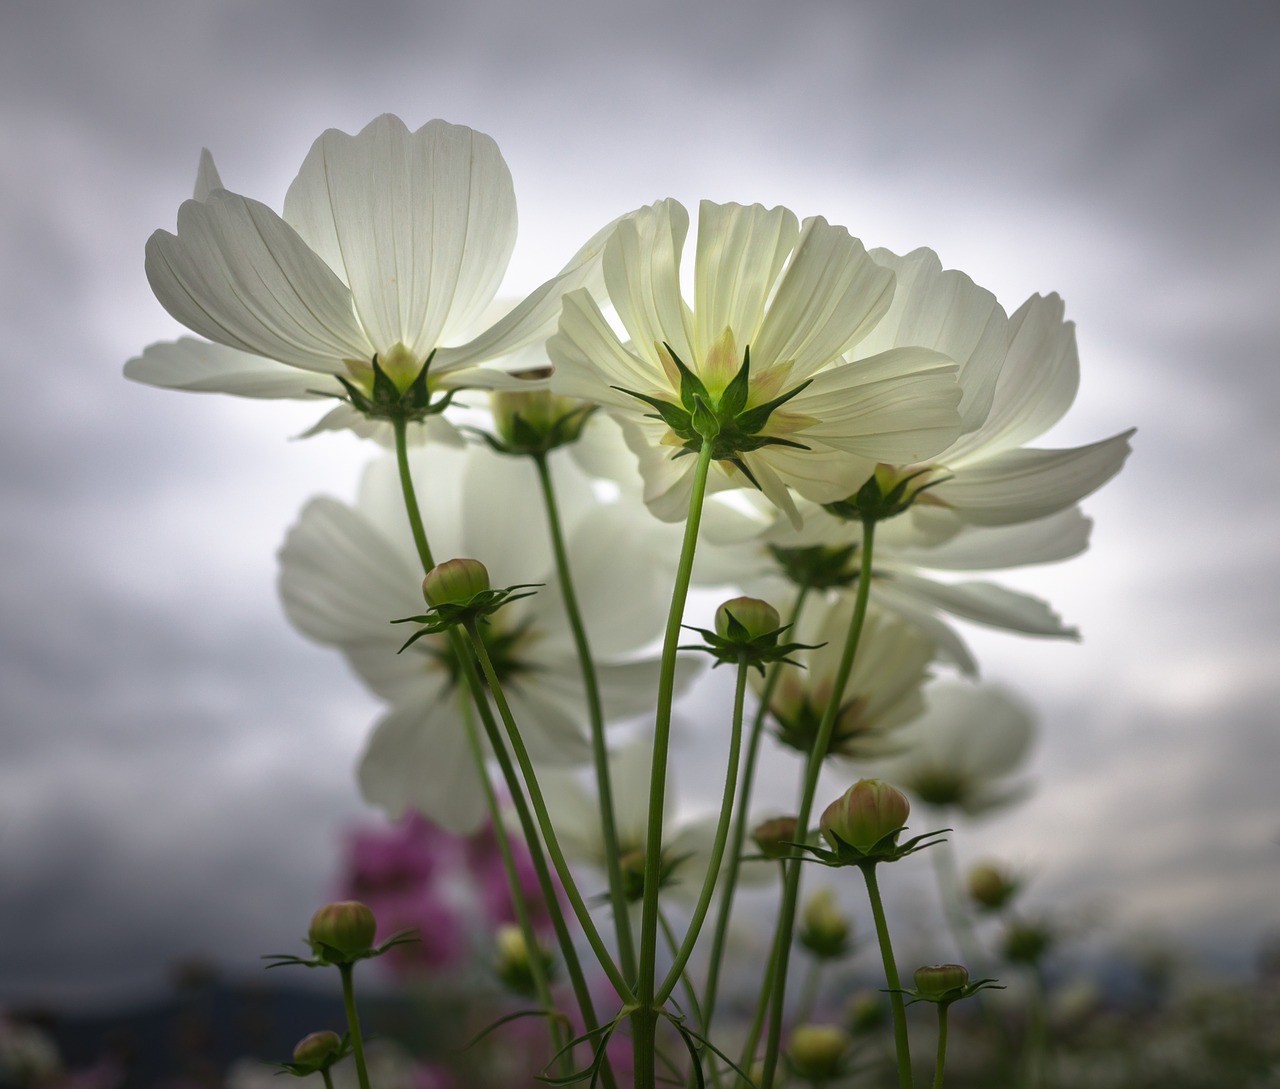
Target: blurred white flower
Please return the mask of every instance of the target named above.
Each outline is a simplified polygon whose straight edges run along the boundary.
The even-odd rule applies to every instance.
[[[395,818],[411,807],[453,832],[473,831],[484,819],[484,803],[461,714],[469,699],[459,684],[456,664],[445,635],[423,637],[401,655],[397,650],[414,629],[390,621],[422,612],[421,571],[403,509],[394,459],[386,456],[368,466],[355,508],[325,497],[312,500],[289,533],[280,554],[280,590],[288,617],[305,635],[340,649],[370,688],[391,705],[367,741],[357,776],[365,798]],[[587,759],[585,698],[577,655],[561,601],[534,468],[526,459],[502,458],[478,448],[433,447],[410,456],[420,486],[424,519],[437,559],[470,556],[486,564],[494,586],[541,582],[544,587],[491,616],[483,635],[533,759],[566,764]],[[664,566],[655,560],[646,530],[655,524],[641,508],[598,504],[589,482],[564,459],[553,459],[572,569],[597,663],[605,713],[611,719],[637,714],[651,707],[656,662],[634,659],[634,652],[660,634],[665,611],[661,588]]]
[[[958,435],[956,367],[943,353],[902,343],[848,365],[841,356],[867,336],[890,306],[894,274],[871,260],[858,240],[817,216],[800,224],[788,209],[701,202],[694,262],[694,301],[691,307],[681,295],[679,268],[689,222],[681,204],[666,199],[619,222],[604,245],[603,268],[608,295],[629,340],[625,344],[587,292],[567,293],[558,333],[548,341],[557,391],[605,405],[623,425],[628,442],[639,457],[650,507],[661,519],[678,520],[687,508],[694,451],[703,440],[680,431],[655,411],[654,401],[678,411],[693,411],[687,370],[701,387],[706,407],[724,418],[735,437],[716,457],[709,489],[756,486],[781,510],[794,512],[789,488],[821,503],[843,498],[864,481],[878,461],[915,462],[946,448]],[[749,382],[742,405],[735,402],[735,380],[749,355]]]
[[[927,711],[894,736],[902,752],[875,765],[877,776],[909,792],[930,806],[978,815],[1021,799],[1032,789],[1027,781],[1015,777],[1027,761],[1036,733],[1033,715],[1015,696],[1000,687],[938,682],[927,689]]]
[[[924,710],[923,687],[930,676],[928,668],[936,653],[935,645],[919,628],[872,605],[867,612],[851,672],[843,694],[827,753],[861,761],[897,750],[899,730]],[[786,634],[788,639],[818,648],[793,654],[798,665],[783,664],[768,707],[781,742],[805,754],[811,751],[830,699],[853,612],[853,596],[817,597],[806,605],[795,628]],[[753,674],[750,681],[758,692],[763,681]]]
[[[523,380],[483,363],[511,355],[552,332],[565,290],[598,286],[601,234],[586,244],[561,271],[513,308],[493,304],[517,237],[515,199],[509,170],[490,136],[436,119],[411,134],[399,118],[383,114],[354,136],[330,128],[316,140],[285,197],[283,218],[262,204],[224,189],[207,151],[202,157],[194,197],[179,209],[177,234],[156,230],[146,245],[146,271],[156,297],[171,315],[209,341],[188,338],[153,345],[125,365],[125,376],[155,386],[273,398],[304,398],[344,392],[338,377],[370,392],[373,357],[402,391],[429,360],[428,388],[517,387]],[[348,405],[340,405],[313,430],[349,426],[366,435],[378,428]]]

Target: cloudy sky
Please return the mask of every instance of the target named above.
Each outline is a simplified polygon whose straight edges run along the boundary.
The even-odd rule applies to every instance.
[[[528,290],[619,211],[666,196],[785,204],[900,252],[926,244],[1014,307],[1031,292],[1060,291],[1078,328],[1083,387],[1052,445],[1086,443],[1136,424],[1135,452],[1122,476],[1085,505],[1096,521],[1092,552],[1063,568],[1024,572],[1006,581],[1049,598],[1085,635],[1079,646],[974,634],[986,675],[1021,688],[1043,716],[1033,801],[968,833],[960,852],[998,851],[1035,869],[1039,902],[1095,912],[1113,936],[1156,931],[1239,968],[1262,933],[1278,927],[1280,634],[1274,557],[1280,526],[1277,408],[1280,22],[1271,3],[788,3],[411,2],[322,0],[52,0],[5,6],[0,18],[0,314],[6,394],[0,404],[0,727],[0,982],[0,997],[85,1002],[157,988],[172,958],[199,951],[248,968],[259,953],[290,948],[331,886],[342,828],[368,818],[350,771],[375,705],[333,655],[290,630],[274,596],[275,550],[302,503],[318,490],[349,497],[368,449],[343,435],[289,443],[315,416],[314,408],[157,392],[121,380],[124,359],[180,330],[151,297],[142,269],[143,244],[189,194],[200,147],[213,149],[227,186],[277,206],[312,140],[327,126],[353,132],[386,110],[415,127],[438,116],[494,135],[514,174],[522,227],[508,287]]]

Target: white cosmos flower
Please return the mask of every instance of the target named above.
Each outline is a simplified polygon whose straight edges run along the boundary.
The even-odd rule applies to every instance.
[[[843,694],[827,753],[861,761],[896,750],[898,730],[925,709],[922,693],[936,649],[934,642],[917,627],[869,604],[851,672]],[[827,711],[853,613],[852,595],[817,597],[806,605],[795,628],[787,634],[787,639],[818,648],[790,655],[798,664],[783,664],[768,709],[775,722],[779,741],[806,754],[811,751],[822,717]],[[764,681],[753,673],[750,680],[758,692]]]
[[[559,392],[605,405],[623,425],[646,482],[645,499],[658,517],[675,521],[686,514],[694,458],[682,455],[684,440],[629,391],[680,406],[682,382],[677,358],[702,382],[715,410],[750,351],[750,382],[745,412],[802,389],[774,411],[756,433],[793,445],[762,445],[716,461],[709,489],[755,485],[781,510],[794,512],[790,489],[821,503],[845,497],[861,483],[879,461],[912,462],[932,456],[953,442],[959,429],[954,363],[939,351],[901,343],[849,364],[841,356],[869,335],[888,308],[893,295],[894,274],[876,263],[846,230],[815,217],[800,223],[788,209],[702,202],[699,213],[692,306],[682,297],[679,268],[689,222],[685,208],[667,199],[619,221],[604,246],[603,269],[608,296],[629,341],[612,328],[588,292],[567,293],[558,333],[547,342],[557,372],[552,384]]]
[[[1033,714],[1013,694],[996,686],[938,682],[928,688],[927,693],[927,711],[895,736],[902,752],[876,765],[875,775],[914,794],[928,805],[977,815],[1023,798],[1031,790],[1028,782],[1015,778],[1029,756],[1036,732]]]
[[[398,118],[384,114],[353,136],[331,128],[316,140],[285,197],[283,218],[259,202],[224,189],[207,151],[202,157],[194,197],[179,208],[177,234],[156,230],[146,245],[146,272],[157,298],[171,315],[208,341],[191,338],[153,345],[125,366],[126,377],[161,387],[265,397],[304,398],[343,392],[339,376],[368,391],[374,356],[400,389],[406,388],[430,356],[429,388],[510,387],[522,381],[501,368],[482,366],[547,336],[555,325],[565,290],[598,287],[601,234],[587,243],[560,272],[513,308],[493,302],[516,238],[516,208],[510,173],[494,141],[483,133],[435,119],[412,134]],[[328,415],[314,430],[348,426],[368,435],[375,427],[345,404]]]
[[[421,571],[403,508],[394,458],[387,456],[368,466],[355,507],[320,497],[306,506],[280,551],[280,589],[287,616],[306,636],[340,649],[370,689],[390,704],[366,744],[357,775],[365,798],[395,818],[411,807],[455,833],[474,830],[486,811],[462,716],[469,699],[453,675],[446,636],[427,636],[397,655],[414,627],[390,621],[422,612]],[[433,447],[411,453],[427,530],[437,561],[464,555],[484,562],[495,587],[524,583],[545,583],[535,594],[502,607],[483,630],[521,732],[534,760],[570,764],[588,759],[584,691],[576,652],[559,592],[533,465],[526,459],[502,458],[478,448]],[[656,678],[656,661],[635,659],[635,650],[659,636],[664,618],[663,564],[655,562],[645,528],[655,524],[642,510],[598,503],[588,482],[565,458],[553,458],[570,560],[596,659],[604,707],[610,720],[649,710]]]
[[[895,462],[901,476],[922,471],[915,483],[927,486],[907,517],[929,517],[929,507],[941,507],[950,513],[953,532],[963,524],[1002,525],[1036,520],[1069,508],[1108,481],[1121,468],[1129,452],[1132,429],[1090,445],[1060,450],[1023,448],[1061,419],[1073,402],[1079,385],[1079,364],[1073,323],[1064,320],[1064,304],[1057,294],[1032,296],[1007,320],[992,296],[959,272],[943,269],[937,255],[926,248],[902,256],[876,249],[870,256],[897,275],[898,289],[889,312],[855,352],[875,351],[894,343],[909,342],[947,353],[960,363],[962,435],[945,450],[923,461]],[[943,523],[935,512],[933,531]]]

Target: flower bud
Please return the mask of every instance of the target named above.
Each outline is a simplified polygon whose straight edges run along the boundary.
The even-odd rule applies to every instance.
[[[308,1068],[312,1071],[326,1069],[342,1056],[343,1040],[336,1032],[325,1030],[311,1033],[298,1042],[293,1051],[293,1062],[299,1066]]]
[[[851,1042],[849,1035],[844,1029],[834,1025],[800,1024],[792,1030],[787,1047],[787,1055],[797,1075],[811,1081],[824,1081],[838,1076]]]
[[[848,920],[839,909],[832,889],[824,886],[814,891],[805,902],[801,915],[800,943],[817,957],[827,959],[838,958],[847,952],[850,926]]]
[[[742,596],[732,599],[720,605],[715,613],[715,630],[721,637],[735,638],[731,621],[735,621],[746,630],[745,639],[753,639],[775,631],[781,626],[781,619],[776,609],[760,599]]]
[[[545,976],[549,976],[552,965],[550,953],[539,944],[531,953],[521,928],[513,924],[500,925],[495,937],[497,952],[494,963],[495,973],[502,982],[516,993],[533,997],[537,992],[532,957],[538,957]]]
[[[926,997],[939,997],[964,986],[969,982],[969,973],[965,967],[957,964],[943,964],[919,967],[914,974],[915,989]]]
[[[437,565],[428,572],[423,581],[423,594],[428,604],[435,606],[446,604],[461,604],[490,588],[489,575],[484,565],[478,560],[466,558],[456,558]]]
[[[307,937],[318,954],[327,948],[346,958],[352,958],[370,949],[374,941],[376,930],[376,920],[370,908],[359,901],[347,900],[328,904],[316,911],[311,920]]]
[[[496,436],[504,452],[515,454],[532,454],[545,453],[560,446],[577,441],[587,419],[595,408],[591,404],[556,394],[545,388],[540,389],[495,391],[489,395]],[[547,372],[527,372],[520,376],[543,380],[551,375]]]
[[[848,1022],[853,1033],[864,1034],[878,1029],[886,1020],[887,1010],[881,994],[875,990],[865,989],[854,993],[850,998],[846,1007]]]
[[[982,908],[992,911],[998,910],[1006,905],[1017,891],[1018,883],[1007,873],[992,863],[978,863],[970,869],[967,876],[967,891],[971,899]]]
[[[841,842],[862,851],[868,851],[883,838],[904,828],[910,809],[909,801],[901,791],[879,780],[863,779],[854,784],[848,791],[824,810],[819,822],[820,831],[837,852]]]
[[[1041,961],[1053,943],[1053,934],[1046,925],[1028,920],[1012,924],[1004,934],[1002,942],[1003,957],[1012,962],[1036,965]]]
[[[798,824],[795,817],[786,816],[768,819],[757,825],[751,832],[752,839],[765,857],[773,859],[789,858],[792,852],[791,843],[799,842],[798,835]]]

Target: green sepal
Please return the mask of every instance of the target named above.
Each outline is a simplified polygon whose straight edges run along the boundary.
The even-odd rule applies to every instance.
[[[395,619],[391,623],[416,623],[424,625],[410,637],[399,649],[399,654],[419,639],[430,634],[436,634],[471,621],[487,622],[486,618],[505,604],[530,596],[543,584],[517,584],[506,588],[493,588],[479,592],[462,602],[452,602],[430,607],[424,614]],[[515,593],[520,590],[529,590],[525,593]]]
[[[322,967],[346,965],[379,956],[396,946],[421,940],[416,929],[410,928],[395,933],[378,945],[347,953],[323,943],[307,943],[312,949],[312,958],[303,958],[289,954],[264,954],[261,959],[272,961],[266,968],[286,966]]]
[[[822,545],[793,548],[783,548],[773,545],[769,546],[769,551],[785,576],[795,585],[812,589],[844,589],[856,583],[860,573],[858,564],[852,562],[860,546],[855,543],[843,548],[827,547]]]
[[[810,844],[793,843],[789,844],[807,851],[815,860],[830,867],[857,866],[873,866],[878,863],[896,861],[943,841],[935,838],[953,830],[949,828],[934,831],[917,836],[901,844],[897,844],[897,837],[904,830],[900,828],[887,834],[867,849],[863,850],[847,843],[832,831],[831,835],[836,841],[836,849],[830,850]]]
[[[598,409],[599,405],[583,403],[571,411],[559,416],[545,429],[536,427],[517,412],[511,419],[512,434],[511,441],[505,441],[496,435],[479,428],[463,425],[460,429],[477,437],[497,453],[507,456],[540,456],[560,447],[579,441],[587,421]]]
[[[680,625],[703,636],[705,644],[678,645],[677,650],[690,650],[708,653],[716,659],[713,669],[721,664],[741,664],[753,667],[764,676],[766,663],[781,662],[804,668],[802,664],[787,657],[797,651],[817,649],[825,644],[812,645],[778,642],[779,637],[792,626],[788,624],[752,638],[745,626],[729,612],[728,617],[729,632],[724,637],[715,631],[690,625]]]
[[[459,390],[449,389],[433,401],[428,381],[428,373],[435,354],[434,348],[412,381],[402,392],[382,367],[377,354],[371,359],[372,385],[368,393],[346,377],[335,376],[346,395],[320,390],[307,391],[321,396],[335,398],[349,404],[366,417],[373,419],[412,422],[425,420],[429,416],[441,413],[449,406]]]
[[[936,995],[924,993],[915,988],[886,988],[886,993],[897,993],[909,998],[908,1006],[917,1002],[931,1002],[945,1007],[956,1001],[970,997],[982,990],[993,989],[1006,989],[1006,985],[998,982],[997,978],[993,977],[969,982]]]
[[[928,482],[915,489],[908,489],[911,482],[933,470],[927,467],[909,474],[898,481],[886,492],[877,475],[873,473],[855,493],[845,499],[822,505],[828,512],[839,518],[852,521],[873,522],[881,521],[902,513],[911,507],[920,494],[952,478],[946,475]]]

